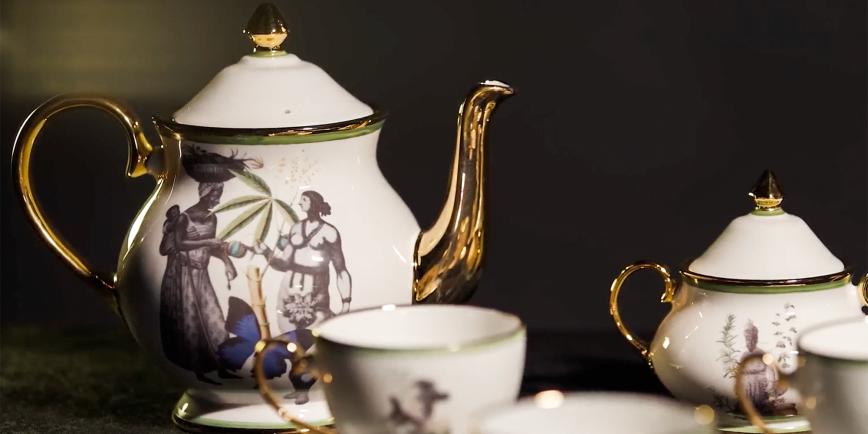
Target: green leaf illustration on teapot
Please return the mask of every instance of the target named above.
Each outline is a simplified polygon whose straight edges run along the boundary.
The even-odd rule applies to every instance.
[[[285,221],[292,224],[300,220],[294,210],[284,201],[271,196],[271,189],[261,177],[247,170],[239,171],[228,169],[235,177],[249,187],[268,196],[252,195],[247,195],[235,198],[217,206],[210,212],[214,214],[246,207],[248,207],[219,232],[218,239],[225,240],[247,226],[258,218],[258,223],[254,233],[254,240],[260,242],[264,240],[271,226],[274,210],[278,209]]]
[[[261,201],[267,200],[270,198],[266,196],[258,196],[249,195],[245,196],[242,196],[231,200],[217,206],[211,211],[212,214],[235,209]]]
[[[240,214],[222,229],[217,237],[222,240],[225,240],[249,224],[261,213],[267,210],[270,212],[270,207],[266,207],[271,203],[267,203],[256,204],[247,208],[245,211]]]
[[[268,202],[265,210],[261,213],[262,215],[260,218],[254,233],[256,241],[262,242],[267,234],[271,224],[272,216],[273,202]]]
[[[248,186],[264,194],[271,196],[272,192],[268,185],[262,178],[255,174],[246,170],[240,171],[229,169],[229,172],[236,176],[236,178]]]
[[[299,218],[295,211],[285,202],[279,199],[274,198],[272,202],[278,204],[278,210],[283,214],[286,221],[295,222],[299,221]]]

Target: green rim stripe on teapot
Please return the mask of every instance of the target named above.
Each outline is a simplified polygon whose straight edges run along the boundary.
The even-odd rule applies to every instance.
[[[228,128],[208,127],[182,124],[160,117],[154,117],[153,121],[159,129],[165,129],[177,135],[179,139],[212,144],[255,145],[275,145],[312,143],[346,139],[366,135],[377,131],[383,127],[387,112],[375,109],[374,113],[365,117],[331,124],[289,127],[281,128]]]
[[[281,135],[269,136],[247,135],[231,135],[185,134],[183,139],[199,142],[214,144],[259,145],[277,145],[311,143],[347,139],[372,133],[382,128],[384,121],[364,127],[345,131],[339,131],[322,133],[318,133],[307,135]]]

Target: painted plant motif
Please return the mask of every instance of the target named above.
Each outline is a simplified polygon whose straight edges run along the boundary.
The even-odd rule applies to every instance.
[[[396,396],[390,396],[390,405],[391,411],[387,418],[392,429],[389,431],[398,434],[436,434],[428,425],[434,413],[435,404],[449,399],[449,394],[438,390],[433,382],[428,380],[418,380],[413,384],[411,393],[402,399]]]
[[[280,287],[273,290],[278,293],[277,322],[282,334],[276,337],[308,350],[313,344],[312,327],[324,319],[350,310],[352,285],[337,228],[323,218],[331,214],[331,207],[319,192],[308,190],[299,195],[296,205],[304,214],[303,220],[286,201],[274,196],[268,184],[251,170],[263,168],[262,160],[240,156],[234,150],[227,156],[185,144],[182,150],[182,165],[189,176],[199,182],[199,201],[182,212],[180,205],[173,205],[167,210],[159,252],[167,258],[162,287],[160,319],[163,350],[167,358],[175,364],[196,374],[198,380],[211,384],[221,383],[204,375],[215,370],[220,378],[241,378],[235,374],[251,358],[256,343],[268,333],[268,327],[261,328],[256,315],[266,319],[261,287],[251,288],[252,306],[238,297],[229,297],[227,315],[223,314],[208,272],[210,258],[218,258],[224,262],[228,290],[237,275],[232,259],[262,256],[266,265],[259,279],[271,268],[284,273]],[[264,370],[267,378],[278,378],[288,371],[290,355],[285,348],[275,347],[265,357]],[[316,381],[308,374],[296,374],[291,371],[289,377],[296,390],[292,395],[297,405],[308,402],[307,391]],[[303,155],[300,167],[292,167],[287,182],[308,184],[315,165]],[[223,183],[235,179],[255,192],[222,202]],[[339,313],[331,310],[329,292],[332,269],[342,302]],[[253,240],[245,242],[229,238],[254,223]],[[276,232],[277,241],[272,249],[265,242],[276,218],[281,220]],[[238,214],[218,230],[218,217],[232,209]]]
[[[798,331],[793,322],[796,317],[795,312],[795,306],[787,302],[783,313],[776,313],[776,317],[772,324],[775,328],[774,336],[777,338],[776,347],[779,351],[777,358],[777,362],[782,369],[790,369],[793,365],[792,349],[795,348],[795,341]]]
[[[284,273],[278,293],[278,326],[283,333],[311,334],[311,328],[322,321],[337,314],[349,311],[351,299],[352,282],[343,253],[340,234],[336,227],[323,218],[331,214],[331,206],[318,191],[308,190],[300,194],[299,207],[305,214],[305,218],[295,223],[286,234],[281,235],[274,249],[259,241],[253,249],[256,254],[266,256],[268,266]],[[286,397],[295,399],[297,405],[307,402],[307,391],[315,382],[314,378],[304,375],[296,375],[291,372],[289,378],[296,390]],[[336,286],[341,298],[341,310],[333,313],[330,306],[330,267],[336,275]]]
[[[284,177],[283,181],[288,187],[298,189],[300,186],[309,185],[311,181],[318,173],[318,168],[314,161],[307,156],[305,150],[301,149],[298,155],[292,158],[288,161],[284,158],[279,159],[276,165],[276,172],[280,175]]]
[[[736,348],[736,337],[733,332],[735,328],[735,314],[729,314],[722,329],[721,338],[715,342],[722,344],[723,348],[720,351],[720,355],[717,360],[721,361],[725,368],[724,378],[728,378],[735,379],[741,351]]]
[[[722,345],[718,359],[724,365],[724,377],[734,380],[739,366],[747,358],[754,355],[773,354],[783,369],[791,366],[791,361],[797,329],[791,322],[796,318],[794,305],[786,302],[783,313],[777,313],[772,323],[774,327],[775,347],[769,350],[759,348],[760,329],[749,318],[743,329],[744,350],[740,349],[736,346],[737,337],[735,333],[736,314],[728,315],[721,332],[721,338],[716,341]],[[746,390],[757,408],[764,415],[791,415],[796,413],[795,405],[784,400],[783,396],[788,388],[777,386],[777,374],[775,370],[759,361],[754,361],[744,366],[744,381]],[[730,411],[738,410],[733,400],[714,392],[714,400],[717,407]]]

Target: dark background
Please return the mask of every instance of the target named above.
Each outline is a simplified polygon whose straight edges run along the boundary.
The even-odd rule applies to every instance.
[[[674,267],[702,253],[731,219],[752,209],[747,193],[764,168],[774,168],[786,192],[785,209],[804,218],[833,252],[861,272],[866,264],[866,9],[865,0],[832,2],[763,0],[534,2],[517,0],[319,1],[277,1],[292,30],[286,49],[319,65],[359,99],[388,108],[392,114],[381,136],[378,155],[384,173],[424,226],[432,222],[442,203],[452,156],[456,109],[472,83],[493,77],[514,85],[519,92],[496,112],[489,135],[487,269],[473,303],[516,312],[536,331],[606,334],[617,340],[607,309],[608,287],[622,266],[638,259],[654,259]],[[196,94],[220,68],[235,62],[251,48],[240,31],[257,3],[249,1],[4,0],[0,5],[2,78],[3,223],[2,228],[2,324],[62,328],[102,326],[123,327],[96,296],[53,256],[31,229],[11,188],[8,162],[17,128],[38,104],[59,92],[99,92],[126,100],[143,116],[171,113]],[[121,128],[103,114],[87,111],[62,115],[46,129],[35,153],[36,189],[47,212],[62,234],[101,270],[113,269],[124,232],[154,183],[148,178],[127,181],[123,176],[126,148]],[[629,284],[623,298],[627,320],[648,337],[667,308],[657,302],[661,285],[649,275]],[[609,343],[631,358],[626,342]]]

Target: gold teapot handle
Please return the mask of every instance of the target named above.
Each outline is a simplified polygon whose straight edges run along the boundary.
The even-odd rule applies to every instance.
[[[738,399],[740,406],[748,418],[749,422],[759,430],[762,434],[774,434],[765,423],[762,416],[756,408],[744,385],[745,367],[754,362],[759,362],[773,369],[776,373],[778,379],[774,387],[780,389],[788,386],[789,380],[789,375],[782,373],[771,354],[756,354],[749,356],[740,362],[736,371],[735,386],[735,393]]]
[[[81,277],[94,284],[98,291],[117,309],[115,297],[115,273],[101,273],[93,271],[89,264],[65,241],[56,233],[47,220],[33,190],[30,167],[32,150],[38,137],[48,120],[54,115],[69,109],[78,108],[95,108],[109,113],[123,125],[128,135],[129,151],[126,174],[131,178],[147,174],[146,161],[154,149],[143,133],[140,121],[133,111],[123,104],[107,97],[84,95],[62,95],[48,100],[32,112],[22,126],[17,136],[13,150],[13,160],[14,180],[27,215],[41,237],[58,256]]]
[[[645,269],[650,269],[656,271],[662,278],[664,282],[664,291],[660,302],[669,303],[673,301],[677,284],[665,266],[656,263],[646,262],[638,262],[625,267],[613,282],[610,289],[609,312],[613,319],[617,328],[629,343],[631,343],[640,353],[643,358],[650,364],[651,362],[651,356],[648,344],[628,329],[624,323],[621,317],[618,305],[618,299],[622,285],[630,275],[637,271]]]
[[[269,386],[268,381],[265,376],[263,367],[266,351],[269,347],[278,345],[285,346],[291,356],[292,373],[306,372],[319,378],[320,376],[308,367],[313,356],[307,353],[299,346],[293,343],[277,339],[263,339],[258,342],[255,347],[254,372],[258,390],[265,401],[273,408],[283,420],[311,433],[320,434],[338,434],[335,430],[325,427],[312,425],[294,416],[282,405],[281,400],[274,395]]]

